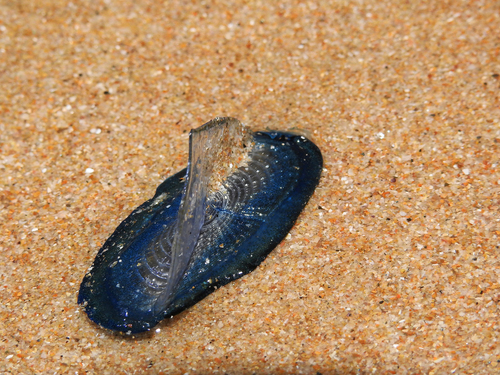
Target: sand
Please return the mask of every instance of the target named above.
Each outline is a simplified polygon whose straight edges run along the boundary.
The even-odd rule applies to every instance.
[[[283,1],[95,1],[2,1],[0,8],[0,372],[18,374],[324,374],[359,373],[402,374],[433,373],[488,374],[500,372],[500,211],[500,4],[496,1]],[[325,163],[320,185],[288,236],[254,272],[224,287],[176,317],[164,321],[149,334],[130,337],[111,333],[91,323],[76,302],[79,284],[103,242],[134,208],[153,195],[158,183],[187,165],[188,132],[217,116],[234,116],[254,130],[295,130],[311,138],[322,150]]]

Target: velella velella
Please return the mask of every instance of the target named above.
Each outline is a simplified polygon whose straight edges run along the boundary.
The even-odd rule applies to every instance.
[[[235,118],[223,117],[212,120],[190,133],[188,166],[159,185],[154,196],[136,209],[121,223],[101,248],[81,284],[78,299],[90,319],[104,328],[130,333],[148,331],[163,319],[174,315],[193,305],[218,288],[254,270],[289,232],[318,184],[322,168],[322,154],[315,144],[303,136],[281,131],[250,132]]]

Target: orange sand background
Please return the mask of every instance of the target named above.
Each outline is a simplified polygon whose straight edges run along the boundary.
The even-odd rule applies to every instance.
[[[94,374],[220,374],[451,373],[494,373],[500,371],[499,319],[500,283],[500,159],[500,4],[496,1],[233,1],[2,1],[0,4],[0,371],[7,373]],[[254,272],[221,289],[182,314],[161,323],[151,334],[129,338],[107,332],[91,323],[76,304],[78,285],[101,245],[133,208],[152,196],[158,183],[187,164],[188,131],[217,116],[235,116],[253,129],[294,129],[308,135],[322,150],[325,163],[320,186],[289,235]]]

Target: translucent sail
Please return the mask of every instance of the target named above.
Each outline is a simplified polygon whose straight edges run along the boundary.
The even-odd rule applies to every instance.
[[[189,157],[186,180],[186,185],[179,211],[172,244],[171,265],[166,288],[159,296],[154,307],[155,312],[163,311],[168,304],[187,268],[200,234],[201,229],[204,223],[207,197],[210,192],[220,188],[221,184],[248,156],[250,138],[245,128],[238,120],[231,118],[216,118],[203,126],[190,132]]]

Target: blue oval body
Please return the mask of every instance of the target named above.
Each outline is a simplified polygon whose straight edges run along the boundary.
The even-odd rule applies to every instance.
[[[167,276],[157,264],[164,262],[169,263],[169,249],[185,185],[186,170],[181,171],[163,182],[157,189],[155,196],[136,209],[122,222],[100,250],[91,268],[82,281],[77,302],[82,305],[91,320],[108,329],[131,333],[147,331],[163,319],[174,315],[193,305],[218,288],[254,270],[289,232],[314,191],[319,181],[322,168],[322,156],[317,146],[303,136],[280,132],[257,132],[252,134],[253,144],[248,163],[231,174],[224,183],[224,188],[207,197],[204,222],[188,265],[166,306],[159,309],[157,301],[168,280]]]

